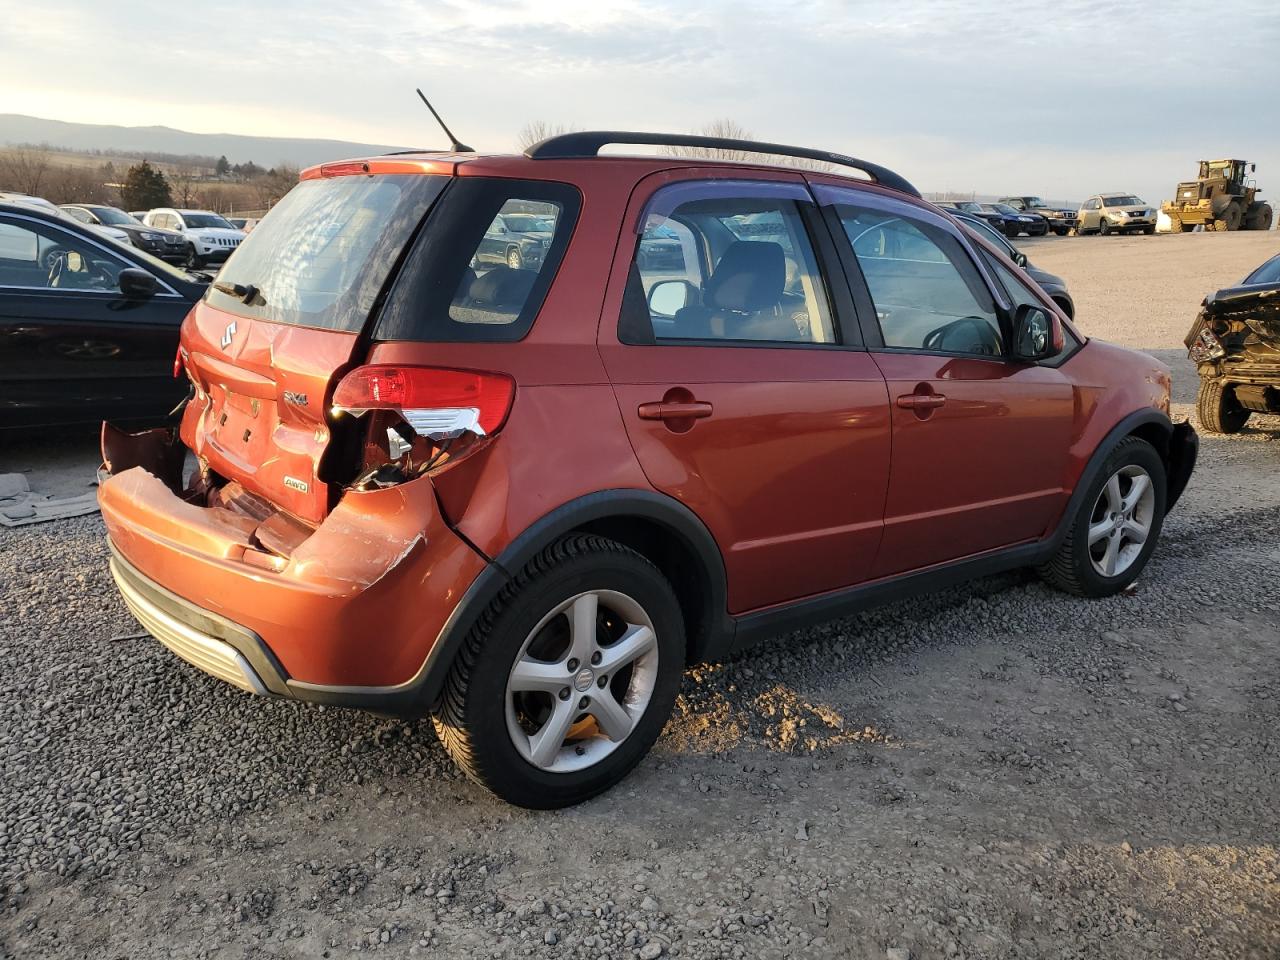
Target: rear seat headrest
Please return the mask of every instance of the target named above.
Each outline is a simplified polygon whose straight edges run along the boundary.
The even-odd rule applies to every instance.
[[[782,300],[786,278],[785,255],[781,245],[771,241],[749,241],[737,240],[729,245],[706,284],[705,293],[713,307],[742,313],[761,311],[777,305]]]

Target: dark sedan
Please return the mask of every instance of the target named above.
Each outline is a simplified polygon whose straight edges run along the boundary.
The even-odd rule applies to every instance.
[[[180,232],[147,226],[126,212],[112,206],[93,204],[64,204],[61,209],[79,222],[91,225],[109,226],[123,231],[127,234],[132,245],[156,257],[175,263],[182,263],[187,255],[187,240]]]
[[[1009,237],[1016,237],[1024,233],[1034,236],[1045,236],[1049,229],[1048,219],[1038,214],[1020,211],[1006,204],[997,202],[982,205],[985,211],[997,214],[1002,218],[1001,230]]]
[[[83,225],[22,206],[0,203],[0,428],[21,428],[98,422],[105,418],[159,422],[187,394],[187,382],[173,377],[179,325],[207,286],[201,279],[138,251],[110,241]]]
[[[1000,231],[984,220],[961,213],[949,211],[965,226],[1001,250],[1015,263],[1023,269],[1031,279],[1035,281],[1063,312],[1069,318],[1074,318],[1074,302],[1061,278],[1037,267],[1031,263],[1025,254],[1014,247]]]
[[[951,201],[938,204],[952,214],[960,213],[989,222],[997,229],[1004,231],[1004,216],[994,210],[986,209],[987,205],[974,201]]]

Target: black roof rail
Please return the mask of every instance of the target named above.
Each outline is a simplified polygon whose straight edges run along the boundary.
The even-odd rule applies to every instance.
[[[893,171],[877,164],[833,152],[766,142],[696,135],[617,131],[588,131],[563,134],[545,139],[525,149],[525,156],[531,159],[578,159],[598,156],[601,148],[607,145],[622,144],[701,147],[805,158],[857,169],[869,176],[873,182],[920,198],[920,193],[910,182]]]

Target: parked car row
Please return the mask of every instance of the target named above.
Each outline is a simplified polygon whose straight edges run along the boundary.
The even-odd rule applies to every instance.
[[[258,221],[241,217],[235,224],[214,211],[191,209],[159,208],[148,211],[127,212],[116,207],[103,204],[74,203],[57,206],[42,198],[10,193],[0,193],[0,202],[15,203],[73,219],[91,228],[94,232],[120,243],[134,247],[160,259],[196,270],[224,262]]]
[[[1072,234],[1155,233],[1158,210],[1130,193],[1117,192],[1093,195],[1076,210],[1048,205],[1037,196],[1010,196],[993,203],[970,201],[949,201],[938,203],[943,209],[983,220],[1010,239],[1023,235],[1044,236],[1051,231],[1060,237]]]

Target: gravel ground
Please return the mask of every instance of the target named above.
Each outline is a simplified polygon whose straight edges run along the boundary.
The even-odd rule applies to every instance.
[[[1149,568],[1131,595],[1090,602],[1062,596],[1023,574],[993,578],[783,638],[726,664],[689,670],[677,712],[651,757],[613,793],[570,811],[538,814],[502,806],[455,773],[427,725],[247,697],[184,666],[139,632],[110,586],[101,521],[95,516],[0,533],[0,639],[6,660],[0,683],[0,957],[338,957],[371,950],[392,956],[718,958],[1181,957],[1272,958],[1280,954],[1280,759],[1273,737],[1280,718],[1280,418],[1257,418],[1236,438],[1205,438],[1200,466]],[[1275,234],[1048,240],[1025,245],[1034,262],[1067,278],[1087,333],[1151,350],[1176,365],[1176,415],[1189,415],[1195,382],[1179,345],[1203,293],[1237,279],[1276,248]],[[5,465],[74,488],[96,463],[91,445],[61,451],[46,443],[0,449]]]

